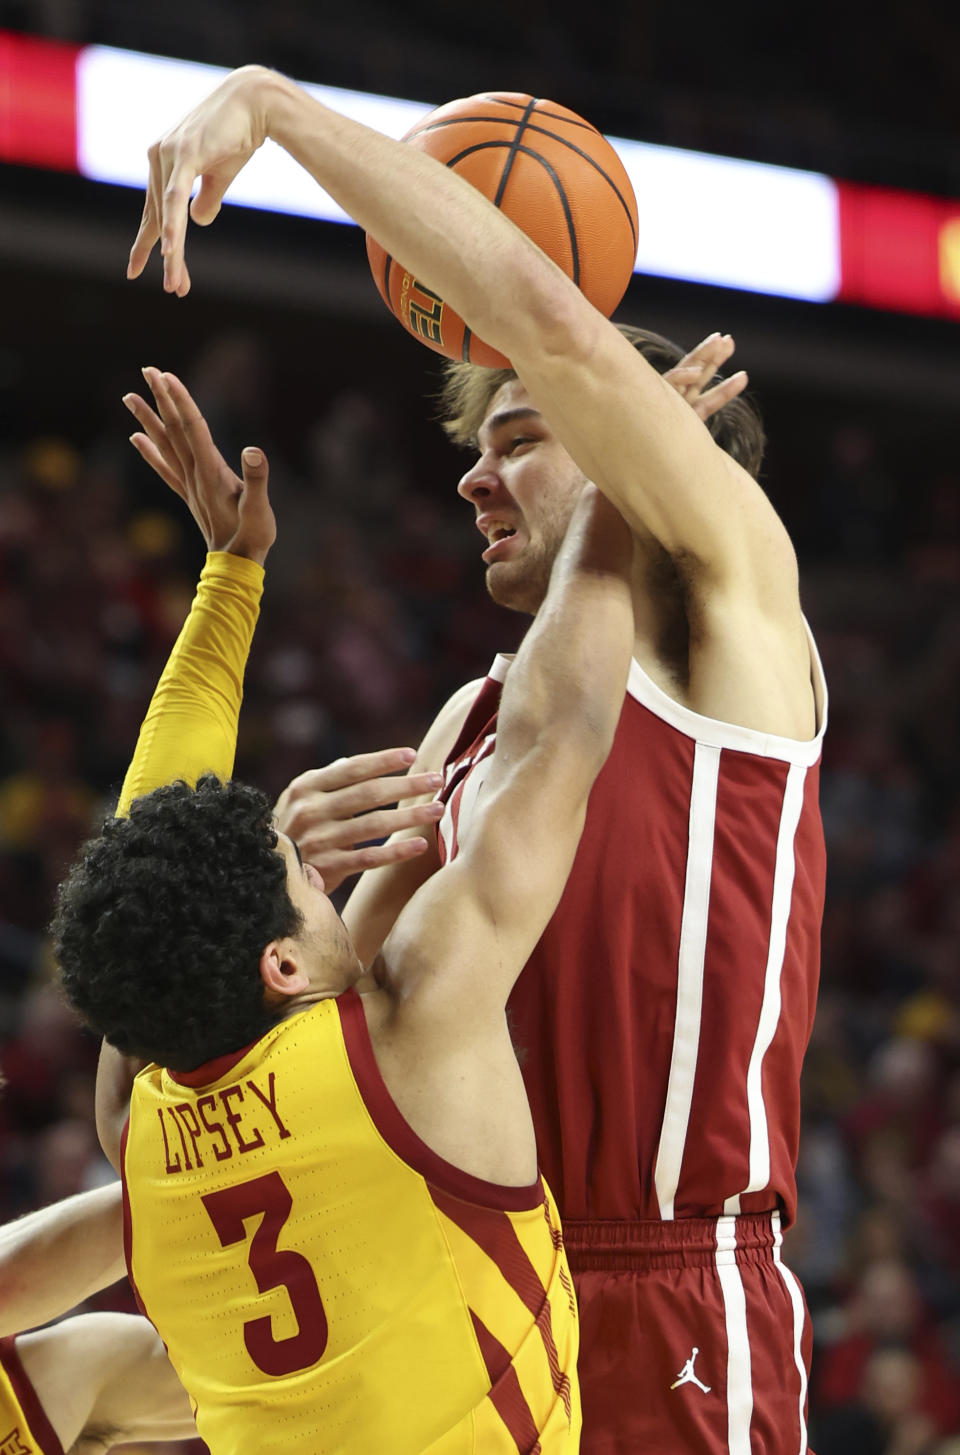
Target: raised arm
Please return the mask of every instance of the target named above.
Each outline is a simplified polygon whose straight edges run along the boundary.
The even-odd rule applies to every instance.
[[[117,812],[125,815],[134,799],[177,777],[193,781],[209,770],[224,779],[232,775],[244,672],[258,615],[263,583],[263,564],[276,536],[276,527],[269,502],[267,461],[259,450],[244,450],[241,478],[221,460],[217,471],[206,467],[207,456],[214,449],[205,422],[187,390],[175,376],[151,368],[143,371],[158,404],[156,413],[137,395],[126,395],[124,401],[143,428],[130,438],[140,454],[187,504],[202,533],[209,552],[191,610],[151,700],[122,789]]]
[[[121,1194],[119,1181],[110,1185],[66,1199],[22,1217],[0,1228],[0,1336],[8,1336],[58,1317],[124,1276]]]
[[[548,596],[513,663],[502,696],[495,751],[459,854],[412,897],[383,948],[384,971],[402,1003],[417,1001],[424,1019],[461,1026],[501,1016],[509,991],[557,905],[576,852],[591,787],[610,750],[624,697],[635,629],[631,593],[632,538],[622,519],[592,486],[587,486],[574,514],[566,540],[554,566]]]
[[[183,256],[188,206],[196,223],[212,222],[228,184],[268,135],[296,158],[363,228],[466,319],[472,330],[506,355],[580,467],[604,490],[637,532],[693,559],[712,587],[723,586],[796,624],[799,613],[794,556],[786,533],[759,486],[715,444],[699,418],[545,256],[469,183],[431,158],[331,111],[288,80],[260,66],[237,71],[151,150],[151,182],[141,228],[131,254],[130,275],[140,273],[156,240],[162,240],[165,288],[183,295],[190,287]],[[189,204],[195,177],[202,176],[200,192]]]
[[[268,465],[260,450],[244,450],[241,478],[221,460],[211,468],[212,443],[205,422],[187,390],[175,376],[149,368],[143,372],[158,404],[156,413],[139,395],[127,395],[124,401],[142,427],[131,442],[190,509],[209,551],[192,607],[152,697],[120,795],[117,816],[128,814],[132,801],[163,784],[181,778],[193,783],[207,771],[227,780],[232,774],[244,674],[258,614],[263,582],[263,564],[276,537],[276,526],[268,497]],[[120,1138],[125,1121],[134,1066],[111,1047],[104,1044],[98,1069],[96,1100],[97,1130],[105,1155],[118,1170]]]

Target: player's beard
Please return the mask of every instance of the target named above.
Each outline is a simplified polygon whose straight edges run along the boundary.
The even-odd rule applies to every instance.
[[[581,474],[561,497],[539,511],[536,526],[536,538],[530,537],[522,552],[516,559],[495,563],[487,567],[486,584],[488,593],[497,604],[514,611],[535,615],[546,597],[553,564],[563,542],[574,507],[587,479]]]

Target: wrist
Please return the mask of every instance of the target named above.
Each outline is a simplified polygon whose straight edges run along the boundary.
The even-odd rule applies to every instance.
[[[266,68],[258,67],[256,106],[263,124],[263,137],[268,137],[284,149],[289,150],[288,142],[297,135],[296,118],[306,95],[294,82],[280,73]]]

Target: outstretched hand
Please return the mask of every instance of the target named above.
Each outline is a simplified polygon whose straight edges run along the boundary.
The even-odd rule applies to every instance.
[[[190,288],[190,277],[183,257],[188,215],[199,225],[209,225],[219,212],[226,189],[264,141],[268,131],[264,99],[273,83],[280,83],[280,78],[261,66],[246,66],[233,73],[148,151],[150,171],[140,228],[130,253],[127,275],[131,279],[140,276],[156,243],[160,240],[165,290],[184,297]],[[202,178],[199,191],[191,203],[191,193],[197,177]]]
[[[416,755],[413,749],[397,748],[340,759],[320,769],[306,771],[293,780],[281,794],[274,811],[278,827],[296,841],[304,860],[319,869],[329,893],[352,874],[417,857],[427,849],[429,843],[422,833],[381,843],[370,842],[406,829],[425,829],[439,820],[443,806],[434,800],[400,808],[399,801],[436,794],[442,781],[438,773],[396,775],[409,767]]]
[[[720,369],[731,357],[736,346],[731,336],[714,333],[702,341],[663,376],[690,405],[698,416],[705,422],[745,389],[749,380],[746,371],[741,370],[716,384],[711,383]]]
[[[188,506],[202,532],[208,549],[246,557],[262,564],[276,537],[276,525],[268,494],[268,464],[261,450],[247,447],[241,455],[242,478],[234,473],[216,448],[207,425],[188,390],[175,375],[147,367],[142,371],[156,403],[156,412],[137,394],[124,395],[123,401],[142,428],[129,438],[140,455]]]

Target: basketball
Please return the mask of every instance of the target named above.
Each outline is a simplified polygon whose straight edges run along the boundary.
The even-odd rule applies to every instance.
[[[433,111],[406,134],[404,141],[423,150],[471,182],[542,249],[565,272],[599,311],[610,317],[625,292],[636,257],[638,223],[636,201],[631,182],[614,148],[592,125],[577,114],[553,102],[518,93],[484,93],[450,102]],[[406,329],[428,347],[450,358],[498,368],[509,364],[503,355],[476,337],[446,302],[415,278],[367,234],[368,261],[381,296]]]

